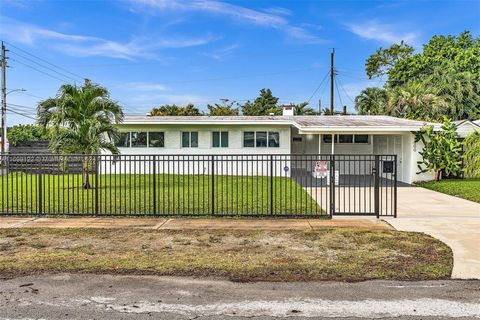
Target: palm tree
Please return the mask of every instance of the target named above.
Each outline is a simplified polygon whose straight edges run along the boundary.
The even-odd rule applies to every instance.
[[[386,113],[385,107],[387,99],[387,94],[386,90],[381,88],[375,87],[370,87],[361,91],[359,95],[355,99],[355,108],[359,114],[363,115],[365,114],[380,115]]]
[[[45,128],[52,127],[55,133],[50,141],[50,146],[55,152],[63,154],[82,154],[82,184],[84,189],[90,189],[89,176],[89,166],[92,159],[92,155],[97,154],[102,150],[106,150],[114,154],[120,153],[114,142],[119,134],[115,125],[123,120],[123,111],[116,101],[111,100],[107,89],[86,80],[82,87],[68,84],[61,86],[56,97],[47,99],[40,102],[37,108],[38,118],[38,124]]]
[[[294,114],[297,115],[318,115],[319,113],[309,106],[308,102],[303,102],[301,103],[296,104],[292,104],[290,105],[294,107]]]
[[[389,92],[387,104],[386,108],[387,114],[398,117],[402,117],[430,121],[435,121],[443,117],[443,114],[448,110],[449,106],[448,102],[442,97],[436,94],[435,89],[431,86],[424,83],[412,80],[394,89]]]

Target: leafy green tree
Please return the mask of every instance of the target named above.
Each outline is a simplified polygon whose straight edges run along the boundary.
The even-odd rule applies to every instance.
[[[470,133],[463,142],[464,146],[464,152],[463,156],[464,162],[464,171],[466,176],[470,178],[480,178],[480,131],[475,131]]]
[[[159,107],[155,107],[148,113],[152,116],[197,116],[201,115],[201,113],[198,108],[196,108],[193,104],[189,104],[185,106],[178,106],[174,104],[170,105],[166,104],[168,105],[163,105]]]
[[[355,108],[359,114],[363,115],[368,114],[377,115],[381,115],[386,113],[387,93],[385,89],[376,87],[370,87],[361,91],[359,95],[355,99]]]
[[[180,107],[174,104],[170,105],[163,105],[159,107],[155,107],[148,113],[152,116],[178,116],[179,114]]]
[[[414,48],[404,43],[402,40],[400,44],[394,44],[390,47],[385,49],[381,48],[377,49],[376,53],[372,55],[367,59],[366,66],[366,73],[370,80],[375,77],[383,76],[388,73],[390,69],[394,67],[401,61],[411,57],[414,51]]]
[[[435,90],[432,86],[428,86],[424,83],[415,81],[411,81],[404,85],[393,89],[388,90],[388,99],[386,107],[386,114],[398,117],[401,117],[413,119],[419,119],[427,121],[434,121],[439,119],[446,111],[449,107],[448,102],[442,97],[436,94]]]
[[[416,136],[416,142],[421,141],[424,145],[423,150],[419,152],[422,157],[422,161],[417,162],[420,172],[429,172],[434,171],[435,175],[435,181],[440,181],[442,170],[448,175],[455,173],[461,172],[462,168],[461,167],[462,163],[461,158],[462,147],[460,141],[459,143],[455,124],[446,117],[442,126],[442,130],[439,131],[435,131],[433,126],[425,126]]]
[[[437,113],[430,116],[431,120],[441,120],[444,115],[453,120],[473,119],[475,120],[480,118],[480,79],[473,76],[472,72],[459,71],[455,71],[453,67],[446,66],[445,68],[437,68],[422,81],[423,85],[431,88],[434,94],[441,98],[446,104],[441,114]]]
[[[198,108],[193,105],[194,104],[189,103],[184,107],[180,108],[179,113],[180,116],[200,116],[201,114],[201,113]]]
[[[388,75],[385,87],[388,96],[398,96],[401,91],[409,91],[415,87],[429,93],[431,98],[435,95],[447,104],[442,114],[434,115],[431,111],[435,109],[412,113],[407,108],[405,113],[398,115],[413,118],[426,115],[432,120],[440,120],[445,115],[455,120],[467,119],[474,120],[480,118],[480,37],[474,37],[467,30],[456,36],[434,36],[423,48],[422,52],[414,53],[413,48],[402,42],[385,49],[381,48],[367,59],[365,70],[369,78]],[[425,95],[420,95],[415,99],[419,101],[425,100]]]
[[[123,111],[119,104],[111,99],[107,89],[87,81],[82,87],[67,84],[60,87],[57,96],[40,102],[37,108],[38,118],[38,124],[44,128],[52,128],[55,132],[50,141],[51,148],[56,152],[64,154],[79,154],[84,155],[82,162],[83,189],[90,189],[89,176],[89,166],[93,155],[98,154],[102,150],[107,150],[114,154],[119,154],[118,148],[114,145],[118,135],[118,131],[115,125],[123,120]]]
[[[247,101],[242,107],[242,114],[248,116],[263,116],[272,114],[277,115],[281,115],[283,110],[278,106],[278,102],[279,98],[274,97],[270,89],[261,89],[259,95],[253,102]]]
[[[31,141],[49,141],[52,136],[52,130],[48,130],[41,126],[30,124],[25,125],[19,124],[20,125],[15,125],[11,127],[7,128],[7,134],[8,140],[11,145],[15,146],[22,142]]]
[[[221,103],[216,103],[212,105],[208,104],[207,107],[209,111],[209,115],[212,116],[237,116],[239,113],[239,104],[235,101],[231,101],[228,99],[220,99]]]

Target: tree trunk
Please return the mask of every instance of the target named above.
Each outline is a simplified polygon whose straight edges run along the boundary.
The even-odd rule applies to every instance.
[[[83,189],[89,189],[91,188],[89,180],[89,170],[88,166],[89,162],[88,157],[87,157],[83,159],[82,168],[82,185]]]
[[[442,177],[441,170],[437,169],[436,171],[435,169],[435,181],[437,181],[437,182],[441,180],[441,175]]]

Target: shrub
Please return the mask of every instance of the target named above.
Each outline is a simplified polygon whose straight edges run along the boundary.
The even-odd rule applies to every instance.
[[[471,178],[480,178],[480,131],[475,131],[470,133],[464,141],[464,157],[463,155],[464,163],[464,168],[465,176]]]
[[[45,129],[40,126],[31,124],[24,125],[20,124],[19,125],[15,125],[7,129],[7,137],[10,145],[15,146],[22,142],[29,141],[49,141],[51,137],[51,131]]]

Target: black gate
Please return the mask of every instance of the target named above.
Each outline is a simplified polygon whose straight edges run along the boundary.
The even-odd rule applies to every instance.
[[[397,158],[393,155],[274,155],[59,155],[21,155],[4,155],[0,160],[0,214],[29,215],[83,215],[106,216],[134,215],[147,216],[240,216],[263,217],[331,217],[335,215],[356,215],[397,216]]]

